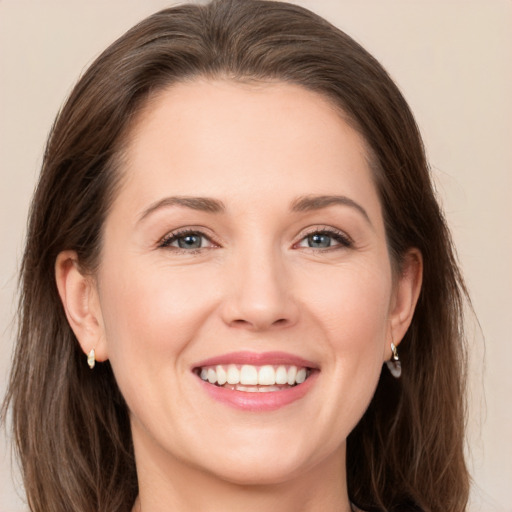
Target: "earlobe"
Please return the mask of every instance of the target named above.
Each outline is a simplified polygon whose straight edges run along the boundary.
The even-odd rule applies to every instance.
[[[411,248],[404,256],[395,289],[394,302],[392,306],[390,328],[390,340],[394,345],[398,346],[410,326],[421,290],[423,270],[423,259],[420,251],[415,248]],[[391,355],[391,346],[389,343],[386,352],[386,360],[390,359]]]
[[[94,350],[95,361],[103,361],[108,359],[103,322],[96,283],[92,276],[81,272],[76,251],[64,251],[58,254],[55,265],[55,275],[58,291],[69,323],[86,357]]]

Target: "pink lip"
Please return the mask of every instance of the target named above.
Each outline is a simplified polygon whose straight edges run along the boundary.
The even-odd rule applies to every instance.
[[[310,375],[303,383],[280,391],[264,392],[248,392],[232,390],[214,385],[202,380],[198,377],[198,382],[211,398],[219,402],[235,408],[247,411],[259,412],[276,410],[300,399],[306,395],[314,385],[319,373],[317,364],[297,356],[282,352],[267,352],[263,353],[247,352],[232,352],[198,362],[192,370],[207,366],[234,364],[241,365],[247,364],[256,366],[269,365],[292,365],[313,370]]]
[[[259,353],[242,351],[244,352],[236,352],[225,354],[207,359],[199,362],[193,367],[197,368],[207,366],[213,366],[221,364],[236,364],[241,365],[245,364],[257,366],[268,365],[292,365],[300,367],[304,367],[314,369],[318,369],[318,365],[312,362],[297,356],[283,352],[271,352]]]
[[[302,398],[312,389],[320,372],[314,371],[303,383],[287,389],[279,391],[267,392],[252,392],[236,391],[213,385],[198,378],[198,382],[207,393],[215,400],[219,402],[238,409],[255,412],[261,412],[277,410]]]

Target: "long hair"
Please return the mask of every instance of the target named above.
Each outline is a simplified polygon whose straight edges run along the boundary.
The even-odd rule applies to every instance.
[[[12,426],[30,509],[39,512],[85,511],[122,512],[130,509],[138,492],[128,413],[108,361],[91,372],[65,316],[55,284],[54,267],[58,253],[69,248],[76,251],[83,270],[95,272],[102,244],[102,228],[119,181],[127,132],[150,97],[168,86],[200,77],[294,83],[322,95],[338,107],[365,139],[383,211],[390,254],[395,268],[400,270],[401,258],[411,246],[422,251],[424,265],[423,286],[412,323],[400,346],[404,373],[398,381],[383,370],[373,401],[347,441],[348,491],[352,501],[366,511],[462,512],[467,501],[469,480],[463,454],[465,362],[461,311],[466,294],[443,215],[435,198],[421,137],[404,98],[381,65],[350,37],[306,9],[285,3],[254,0],[218,0],[206,5],[187,5],[163,10],[142,21],[106,49],[83,75],[57,117],[46,147],[40,178],[31,207],[26,247],[21,266],[18,339],[3,414],[12,409]]]

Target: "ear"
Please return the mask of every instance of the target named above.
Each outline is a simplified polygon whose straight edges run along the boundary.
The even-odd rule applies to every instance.
[[[389,332],[389,337],[385,352],[385,360],[389,360],[392,357],[390,343],[393,342],[395,346],[398,346],[410,326],[421,289],[423,270],[423,259],[420,251],[415,248],[410,248],[403,258],[399,274],[394,287],[394,292],[393,301],[391,305]]]
[[[102,362],[108,358],[106,344],[104,327],[97,287],[95,280],[92,276],[83,273],[80,268],[76,251],[64,251],[58,254],[55,265],[55,275],[58,291],[69,323],[83,351],[87,355],[91,349],[95,349],[95,359]]]

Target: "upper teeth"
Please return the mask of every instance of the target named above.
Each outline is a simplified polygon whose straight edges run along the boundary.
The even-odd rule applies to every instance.
[[[294,366],[286,366],[282,365],[276,366],[269,365],[259,366],[248,365],[238,366],[234,364],[226,365],[218,365],[214,367],[202,367],[200,371],[200,378],[212,384],[224,385],[225,384],[262,385],[268,386],[277,385],[283,385],[287,384],[291,386],[305,381],[307,377],[307,369]]]

